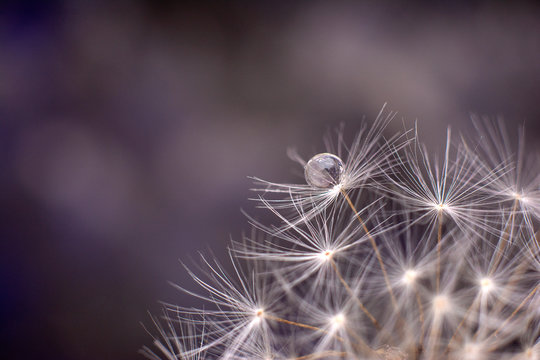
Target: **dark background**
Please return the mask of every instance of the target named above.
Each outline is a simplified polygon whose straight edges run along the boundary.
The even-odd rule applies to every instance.
[[[207,254],[210,248],[222,261],[229,237],[238,239],[248,227],[240,208],[252,212],[249,174],[276,181],[302,181],[299,168],[285,156],[287,147],[295,145],[306,158],[322,149],[320,141],[326,130],[343,121],[351,131],[357,130],[363,114],[371,121],[385,102],[399,114],[389,134],[417,119],[421,136],[435,149],[441,148],[447,124],[466,133],[470,126],[469,113],[504,116],[511,130],[525,121],[529,146],[538,148],[540,109],[540,8],[531,2],[502,1],[474,2],[433,1],[428,4],[402,5],[386,2],[357,3],[334,1],[181,1],[41,2],[17,1],[0,4],[0,320],[0,357],[7,359],[141,359],[136,350],[151,341],[138,322],[149,323],[147,312],[159,313],[158,299],[185,305],[197,304],[171,287],[167,281],[190,286],[178,259],[190,263],[200,249]]]

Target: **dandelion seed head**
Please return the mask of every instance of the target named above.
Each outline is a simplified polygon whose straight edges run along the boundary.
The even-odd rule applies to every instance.
[[[334,251],[330,250],[325,250],[319,254],[319,258],[321,262],[326,262],[332,259],[333,255],[334,255]]]
[[[265,315],[264,309],[260,308],[259,308],[254,311],[254,316],[252,322],[253,324],[257,324],[261,322]]]
[[[321,153],[312,157],[305,166],[305,177],[308,184],[317,188],[332,188],[332,190],[336,190],[336,188],[342,181],[344,169],[343,161],[337,156],[329,153]],[[338,191],[341,189],[338,186]]]
[[[520,203],[525,203],[529,202],[529,198],[523,193],[516,192],[512,192],[511,195],[511,197],[515,199],[517,201],[522,202]]]
[[[346,319],[343,313],[338,313],[330,319],[330,323],[331,323],[333,329],[337,329],[342,327],[345,323]]]
[[[484,277],[479,280],[479,284],[482,292],[484,293],[488,293],[493,290],[494,286],[494,285],[493,281],[489,278],[488,277]]]
[[[343,182],[335,185],[329,192],[334,195],[336,195],[340,193],[342,191],[343,187]]]
[[[450,302],[449,298],[445,295],[438,295],[433,298],[432,306],[433,304],[433,310],[434,314],[438,316],[444,314],[450,310],[451,303]]]
[[[416,279],[418,275],[418,273],[416,270],[412,269],[407,269],[409,270],[406,270],[402,278],[403,283],[407,284],[405,285],[410,285],[415,282]]]
[[[155,352],[145,347],[143,353],[152,360],[253,359],[295,359],[363,358],[367,355],[382,359],[540,360],[540,316],[538,275],[539,263],[538,222],[540,218],[540,177],[537,168],[521,162],[519,152],[516,161],[505,142],[487,148],[488,154],[479,153],[463,140],[453,143],[448,130],[444,158],[432,157],[431,151],[417,141],[386,140],[381,133],[390,118],[382,117],[371,127],[365,125],[351,145],[345,144],[342,130],[338,133],[337,146],[330,140],[326,142],[326,152],[315,155],[307,163],[300,158],[307,184],[283,184],[260,181],[268,198],[259,197],[258,202],[278,218],[278,224],[268,226],[250,217],[255,232],[231,248],[232,274],[228,274],[222,266],[203,259],[208,268],[203,278],[187,268],[189,274],[202,289],[201,293],[178,287],[210,305],[201,309],[167,305],[165,326],[158,327],[159,334],[154,338]],[[522,169],[533,171],[533,177],[521,177]]]
[[[440,204],[435,204],[434,206],[437,211],[442,212],[449,209],[449,205],[445,203],[438,203]]]

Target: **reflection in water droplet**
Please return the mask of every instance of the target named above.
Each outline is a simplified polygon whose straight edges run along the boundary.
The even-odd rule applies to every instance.
[[[319,188],[330,188],[340,183],[342,179],[342,175],[344,170],[344,166],[342,160],[335,155],[328,153],[322,153],[314,156],[309,160],[305,167],[305,177],[307,182],[312,186]]]

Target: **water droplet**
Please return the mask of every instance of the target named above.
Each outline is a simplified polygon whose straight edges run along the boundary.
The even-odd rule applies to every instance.
[[[305,167],[305,177],[308,184],[318,188],[330,188],[340,183],[342,179],[342,175],[344,170],[344,166],[342,160],[335,155],[328,153],[322,153],[314,156],[309,160]]]

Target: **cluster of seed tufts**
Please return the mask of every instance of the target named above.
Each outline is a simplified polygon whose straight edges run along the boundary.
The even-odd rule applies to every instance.
[[[514,148],[501,124],[475,119],[479,136],[472,140],[462,136],[454,142],[449,129],[442,157],[433,156],[420,142],[414,130],[383,139],[382,133],[394,115],[383,110],[371,126],[364,124],[352,142],[346,143],[341,129],[336,142],[327,140],[327,150],[305,162],[294,156],[304,167],[306,184],[284,184],[255,179],[259,190],[258,204],[276,216],[274,225],[265,225],[250,217],[253,233],[230,245],[231,270],[227,271],[216,260],[203,258],[206,271],[199,275],[185,268],[202,290],[197,293],[178,287],[204,302],[200,309],[165,305],[163,319],[154,318],[155,327],[153,348],[145,347],[142,352],[151,359],[185,360],[202,359],[388,359],[396,360],[431,359],[481,360],[486,359],[540,360],[540,248],[536,232],[540,215],[540,183],[538,154],[525,150],[521,135]]]

